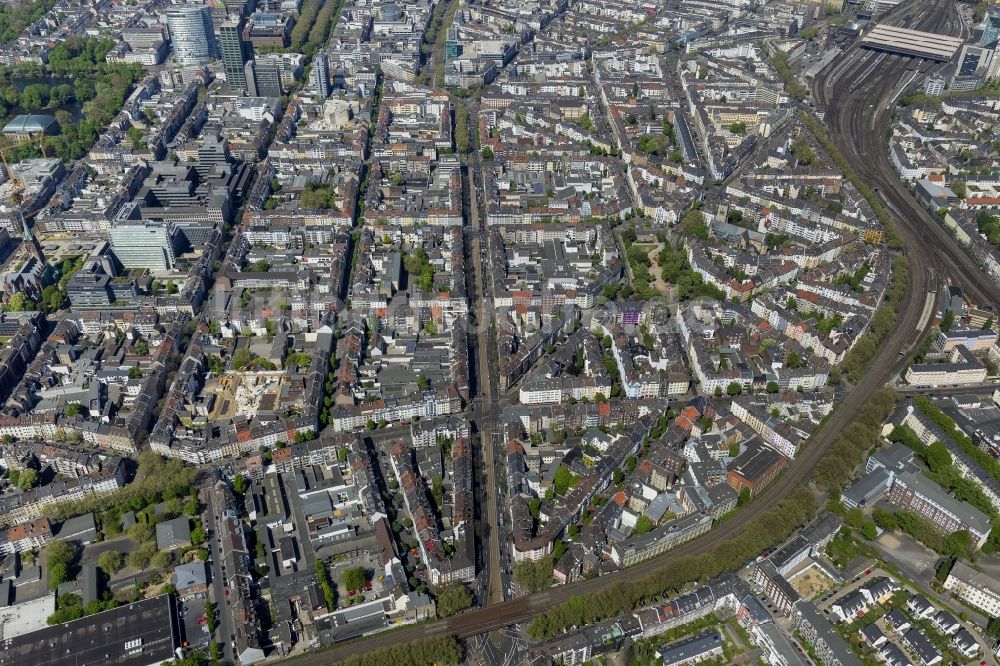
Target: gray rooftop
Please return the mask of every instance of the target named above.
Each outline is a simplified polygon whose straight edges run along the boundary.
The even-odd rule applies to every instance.
[[[908,472],[898,474],[898,479],[913,490],[957,517],[964,524],[976,530],[981,534],[989,533],[991,527],[989,517],[984,513],[966,502],[956,499],[947,493],[941,486],[922,475]]]
[[[661,648],[658,652],[664,666],[692,662],[698,660],[698,657],[716,648],[722,648],[722,635],[716,630],[711,630]]]
[[[156,524],[156,536],[158,549],[162,550],[175,548],[190,544],[191,539],[190,526],[190,521],[185,515],[177,518]]]

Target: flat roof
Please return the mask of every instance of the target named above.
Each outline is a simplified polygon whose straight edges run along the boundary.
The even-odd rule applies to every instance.
[[[46,620],[56,609],[56,595],[53,593],[36,599],[15,604],[0,610],[0,638],[5,640],[40,630],[48,626]]]
[[[951,59],[962,45],[964,41],[959,38],[938,34],[879,24],[874,27],[861,41],[862,45],[872,48],[885,50],[906,55],[913,55],[932,59],[946,61]]]
[[[175,610],[170,595],[162,595],[155,598],[123,606],[74,621],[48,627],[4,641],[0,656],[0,666],[77,666],[81,664],[105,664],[109,666],[144,666],[171,660],[179,643],[179,632]]]

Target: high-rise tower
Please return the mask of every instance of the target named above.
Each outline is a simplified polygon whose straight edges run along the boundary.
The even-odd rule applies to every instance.
[[[244,18],[229,20],[222,24],[219,29],[219,45],[227,82],[231,91],[241,93],[248,91],[249,87],[246,74],[248,62],[252,61],[252,51],[243,38],[244,26]]]
[[[219,54],[214,34],[210,11],[208,7],[203,5],[192,5],[170,9],[165,12],[176,62],[183,67],[204,65],[219,58]]]

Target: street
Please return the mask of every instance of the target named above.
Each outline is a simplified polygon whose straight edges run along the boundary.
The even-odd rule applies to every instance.
[[[236,663],[231,637],[234,633],[234,625],[231,611],[226,602],[225,575],[221,554],[220,537],[217,528],[217,510],[211,480],[201,487],[201,499],[205,506],[204,523],[208,537],[206,544],[209,554],[211,585],[210,600],[216,604],[217,609],[218,625],[214,639],[222,645],[224,663]]]

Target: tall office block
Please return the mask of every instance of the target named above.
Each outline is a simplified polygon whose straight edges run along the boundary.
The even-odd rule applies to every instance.
[[[979,44],[983,46],[988,46],[997,42],[1000,37],[1000,11],[995,10],[987,14],[983,23],[983,32]]]
[[[281,59],[277,56],[273,55],[269,55],[256,60],[254,66],[254,71],[256,87],[256,95],[263,97],[272,97],[276,98],[283,96],[283,90],[281,81],[282,65]]]
[[[176,62],[183,67],[204,65],[219,58],[219,53],[214,34],[209,6],[199,5],[192,5],[168,10],[165,12]]]
[[[250,90],[247,79],[246,72],[248,62],[252,61],[252,53],[248,44],[243,40],[244,21],[241,17],[239,20],[229,20],[221,25],[219,31],[219,45],[225,73],[229,88],[234,92],[241,93]]]
[[[161,270],[172,269],[176,263],[175,246],[175,231],[172,223],[158,223],[141,220],[119,220],[108,230],[112,249],[116,257],[125,268],[147,268],[153,270]]]
[[[328,57],[326,53],[321,51],[316,55],[311,72],[311,86],[313,91],[319,96],[324,98],[329,96],[331,91],[331,85],[329,63]]]
[[[454,27],[448,28],[445,46],[445,56],[446,60],[452,60],[457,59],[460,54],[460,44],[457,31]]]

